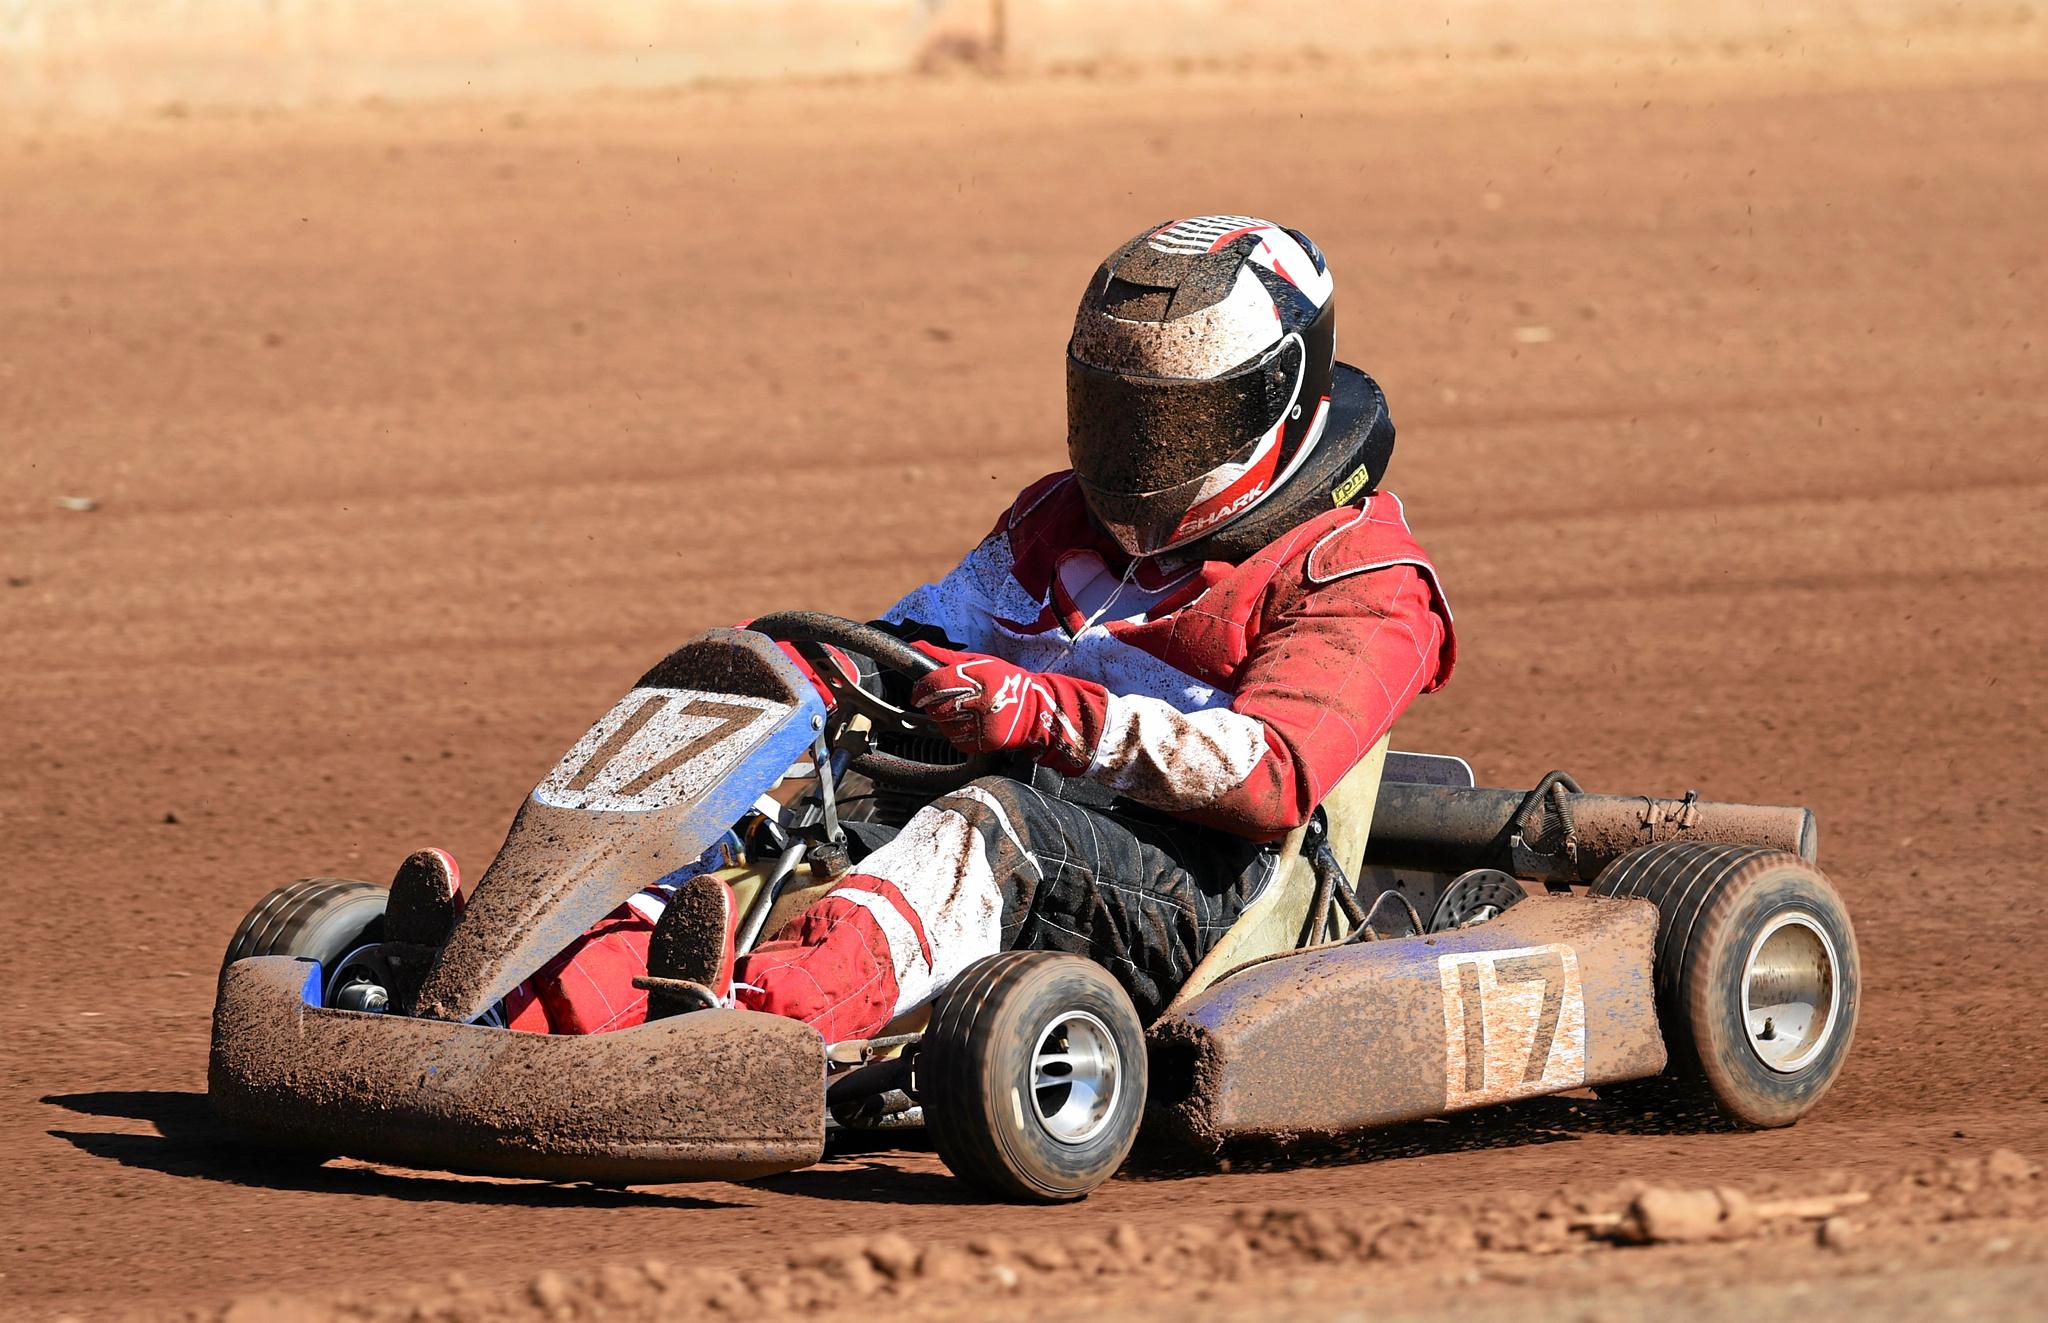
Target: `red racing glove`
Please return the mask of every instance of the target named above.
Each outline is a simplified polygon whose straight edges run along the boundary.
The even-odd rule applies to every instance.
[[[1101,723],[1088,718],[1101,708],[1106,692],[1090,682],[1033,672],[998,658],[955,651],[920,642],[914,646],[941,663],[940,668],[917,680],[910,701],[935,721],[948,741],[966,753],[1022,752],[1068,776],[1079,776],[1092,762],[1092,745],[1083,728]]]
[[[795,644],[776,640],[776,646],[787,656],[816,691],[828,712],[836,708],[836,699],[810,662],[798,652]],[[824,644],[828,654],[834,658],[845,676],[852,677],[859,675],[858,668],[841,649]],[[736,623],[733,628],[748,629],[754,620],[750,618]]]

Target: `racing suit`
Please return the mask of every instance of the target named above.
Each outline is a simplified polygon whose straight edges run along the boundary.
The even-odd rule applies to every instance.
[[[1103,808],[1009,777],[986,777],[930,804],[780,933],[739,960],[733,991],[739,1005],[809,1021],[830,1041],[865,1036],[925,1001],[976,958],[1021,946],[1093,956],[1124,984],[1141,1016],[1156,1015],[1254,895],[1270,863],[1258,847],[1301,825],[1414,698],[1446,681],[1456,655],[1451,617],[1433,568],[1408,529],[1399,500],[1386,491],[1307,520],[1244,562],[1128,558],[1090,518],[1077,484],[1063,471],[1027,487],[989,535],[946,576],[903,597],[883,619],[1021,668],[1042,684],[1061,735],[1037,756],[1042,765],[1116,796]],[[645,1017],[645,997],[632,989],[661,900],[649,893],[621,910],[512,997],[513,1026],[572,1032],[624,1027]]]

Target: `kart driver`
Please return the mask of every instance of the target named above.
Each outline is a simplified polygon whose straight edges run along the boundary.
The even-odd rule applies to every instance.
[[[1455,657],[1451,617],[1435,574],[1392,493],[1378,490],[1395,438],[1379,386],[1361,370],[1334,361],[1334,287],[1322,252],[1302,233],[1248,216],[1203,216],[1149,228],[1120,247],[1095,271],[1077,312],[1067,358],[1069,468],[1032,483],[951,573],[906,595],[883,619],[942,663],[909,696],[963,752],[1012,754],[1018,775],[984,777],[927,805],[788,926],[734,963],[732,893],[709,874],[639,894],[507,998],[512,1028],[597,1033],[644,1021],[648,997],[631,980],[651,972],[705,983],[723,1001],[811,1022],[829,1042],[868,1036],[929,998],[975,959],[1009,948],[1053,949],[1092,957],[1121,981],[1144,1020],[1156,1016],[1271,874],[1270,843],[1304,822],[1417,695],[1443,685]],[[410,904],[449,913],[457,888],[452,859],[424,850],[405,863],[393,888],[394,923]]]

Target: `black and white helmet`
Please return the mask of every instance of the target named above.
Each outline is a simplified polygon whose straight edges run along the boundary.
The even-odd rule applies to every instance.
[[[1333,392],[1335,323],[1332,280],[1322,253],[1304,234],[1249,216],[1203,216],[1150,228],[1123,245],[1101,265],[1080,304],[1068,350],[1068,437],[1071,463],[1092,513],[1129,554],[1143,556],[1186,548],[1252,516],[1310,462],[1326,434]]]

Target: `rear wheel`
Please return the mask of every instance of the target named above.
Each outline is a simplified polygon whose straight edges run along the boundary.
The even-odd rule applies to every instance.
[[[1603,1097],[1706,1113],[1709,1108],[1736,1125],[1761,1128],[1789,1125],[1811,1108],[1832,1084],[1847,1058],[1860,994],[1860,969],[1853,930],[1842,899],[1822,873],[1794,854],[1750,846],[1658,843],[1621,856],[1594,881],[1592,895],[1649,898],[1661,912],[1653,968],[1659,1019],[1671,1058],[1665,1074],[1653,1080],[1600,1089]]]
[[[1142,1024],[1126,993],[1097,963],[1077,956],[1047,952],[1006,952],[972,963],[935,1002],[932,1021],[917,1050],[916,1085],[934,1146],[951,1172],[988,1193],[1015,1201],[1053,1203],[1080,1199],[1114,1174],[1131,1149],[1143,1111],[1147,1072]]]
[[[222,974],[237,960],[260,956],[285,956],[318,960],[329,978],[335,973],[335,962],[359,948],[381,940],[388,888],[373,883],[335,878],[315,878],[296,881],[277,888],[254,906],[235,932],[222,963]]]

